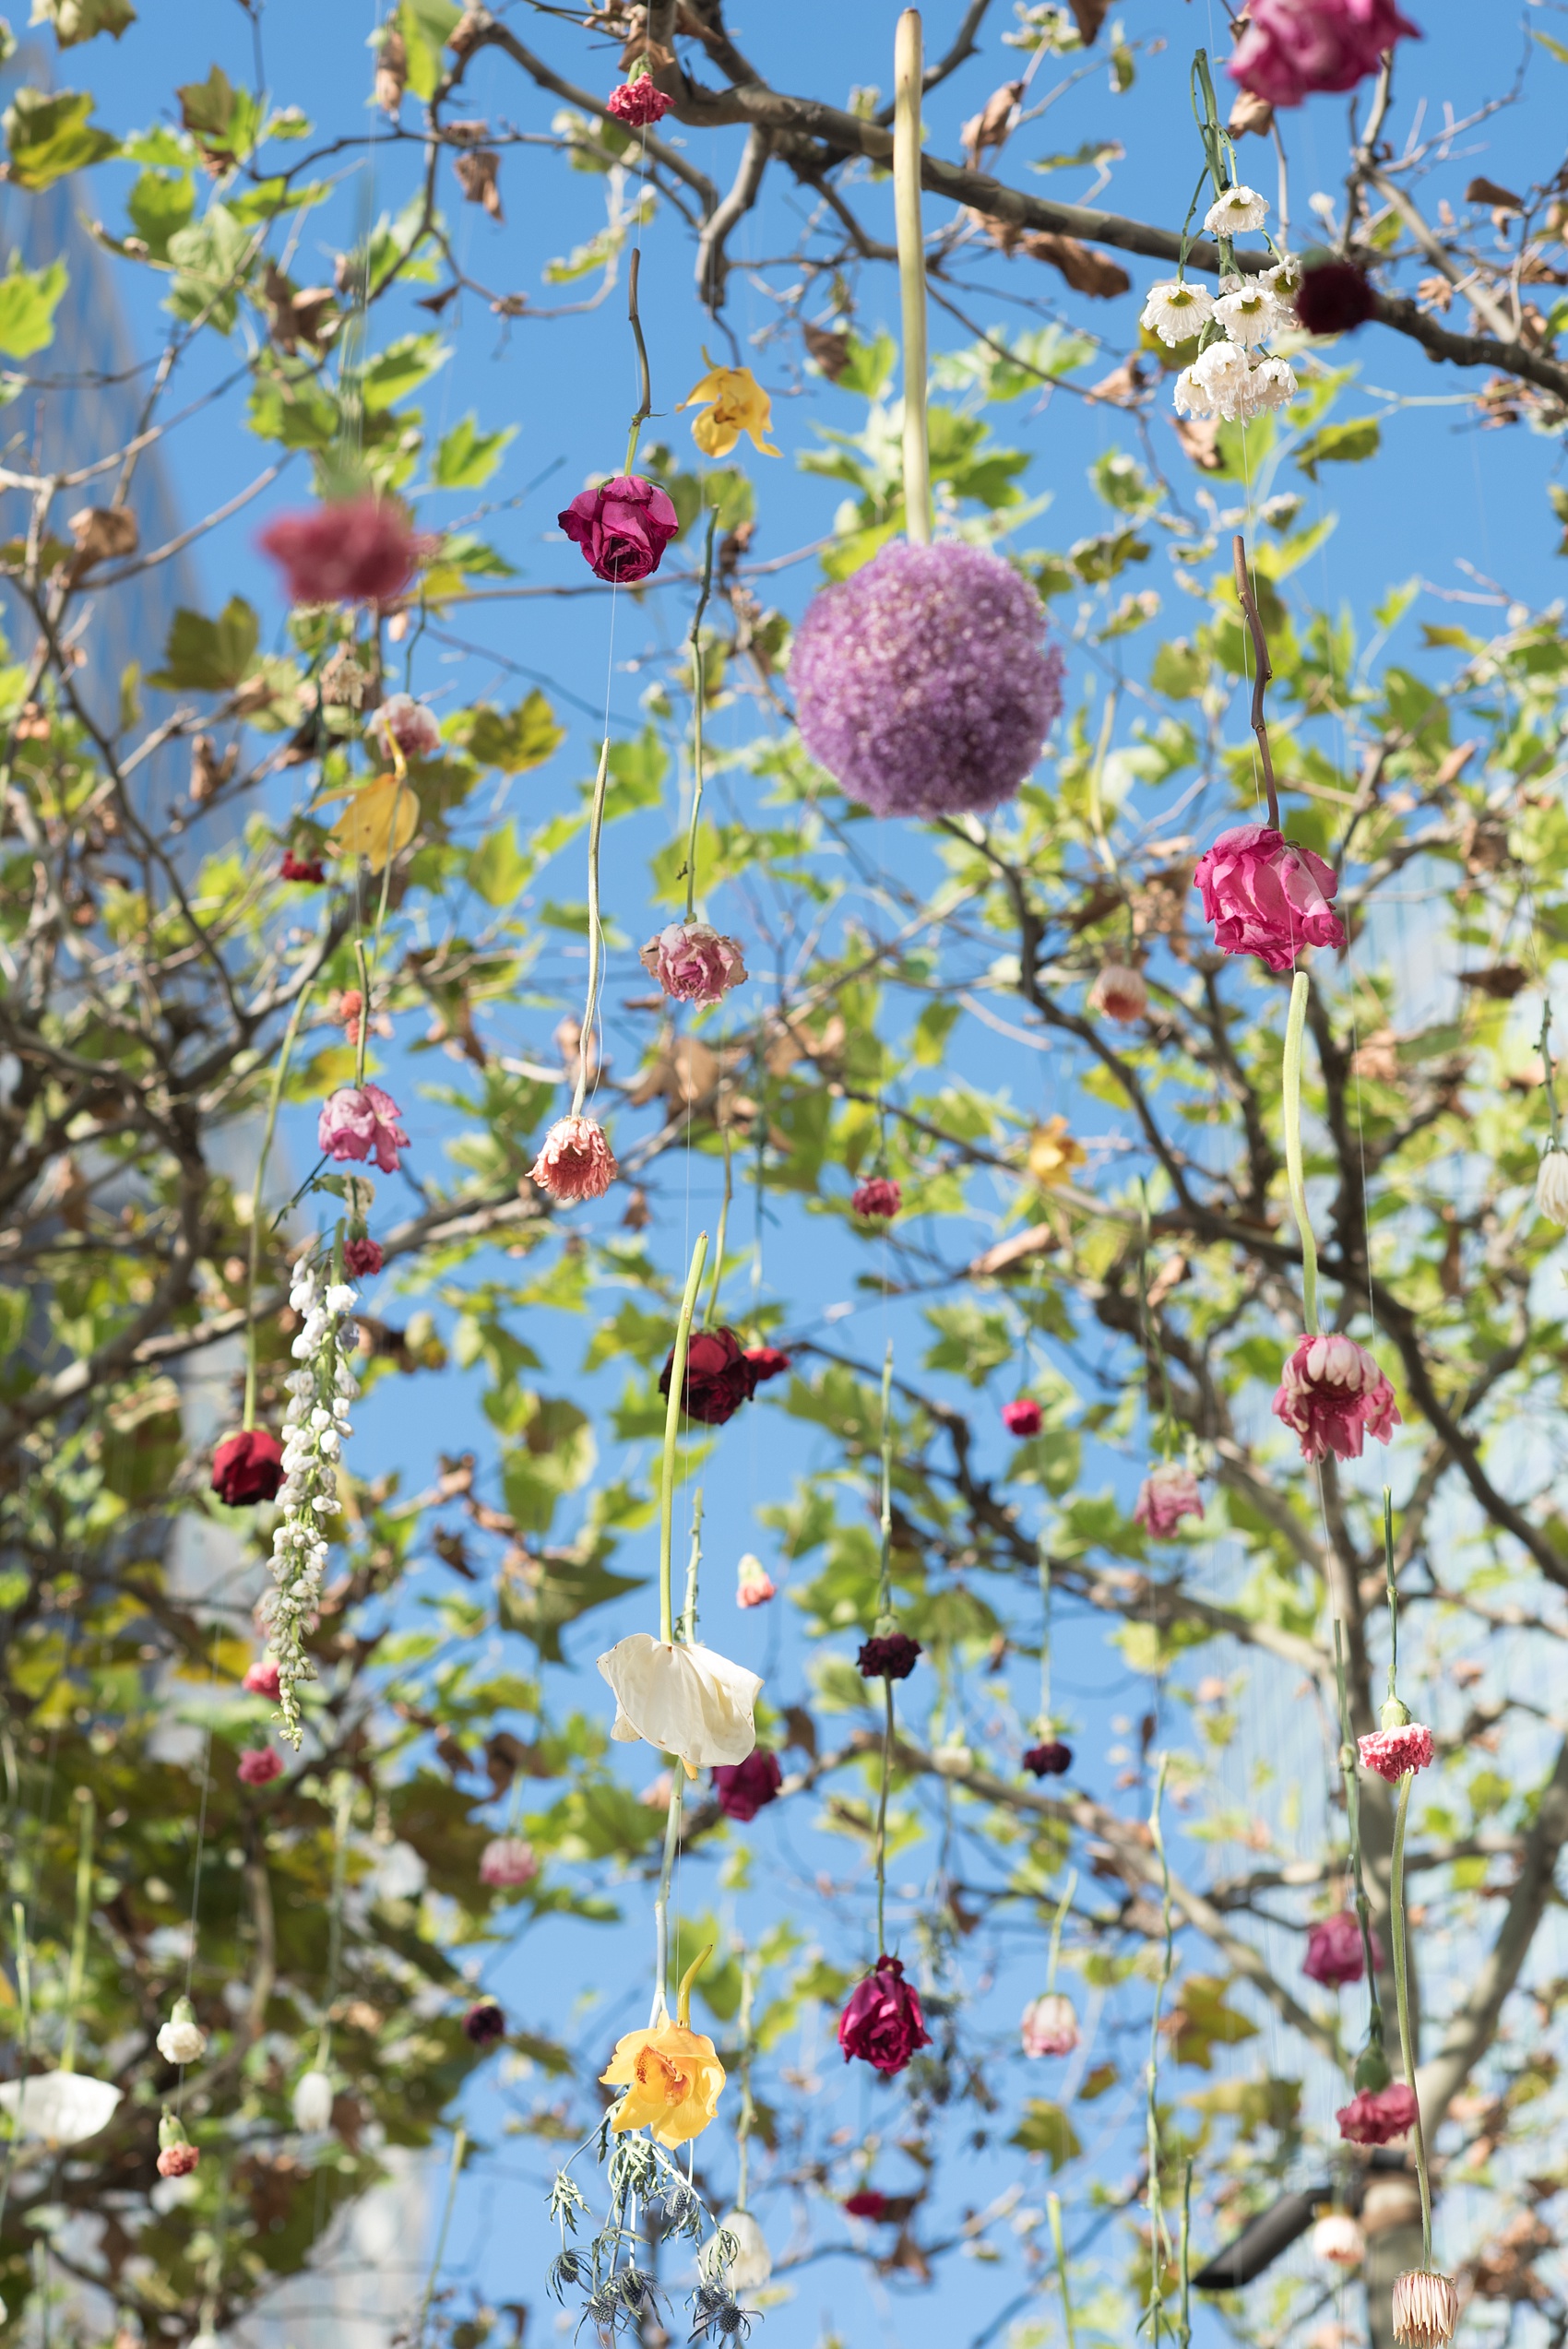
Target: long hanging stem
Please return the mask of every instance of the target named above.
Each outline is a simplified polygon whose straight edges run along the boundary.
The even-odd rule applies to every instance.
[[[1355,1891],[1355,1904],[1361,1935],[1365,1977],[1369,1992],[1369,2039],[1381,2049],[1383,2042],[1383,2016],[1376,1984],[1376,1971],[1372,1937],[1370,1903],[1365,1890],[1360,1825],[1357,1750],[1351,1732],[1341,1625],[1336,1617],[1334,1625],[1336,1685],[1341,1743],[1339,1758],[1346,1791],[1348,1829]]]
[[[29,2076],[32,2013],[30,1958],[24,1902],[16,1898],[11,1906],[20,2029],[18,2038],[18,2080],[24,2083]],[[22,2135],[22,2104],[27,2093],[24,2085],[7,2133],[4,2165],[0,2172],[0,2223],[3,2223],[18,2150]]]
[[[885,1696],[885,1717],[881,1761],[881,1776],[875,1835],[874,1862],[875,1867],[877,1923],[876,1943],[879,1956],[885,1951],[885,1883],[886,1824],[895,1723],[893,1679],[885,1674],[883,1681]]]
[[[1050,1941],[1046,1996],[1051,1995],[1054,1988],[1059,1959],[1062,1932],[1077,1883],[1076,1871],[1070,1869],[1061,1898],[1054,1913]]]
[[[640,318],[639,301],[640,246],[634,245],[628,264],[628,318],[635,342],[639,377],[639,406],[631,419],[625,463],[624,471],[626,476],[632,475],[642,424],[652,413],[649,362]]]
[[[667,1988],[669,1967],[669,1905],[674,1862],[680,1844],[684,1777],[683,1765],[676,1756],[672,1761],[662,1860],[655,1904],[656,1956],[656,1981],[650,2014],[650,2029],[661,2028],[668,2021]]]
[[[590,816],[588,875],[588,972],[582,1031],[578,1047],[578,1067],[572,1108],[574,1117],[581,1113],[587,1091],[593,1044],[593,1029],[597,1011],[602,953],[602,939],[600,912],[600,851],[607,784],[610,742],[607,735],[601,748],[594,789]]]
[[[1552,1013],[1550,993],[1544,1002],[1538,1046],[1543,1070],[1543,1079],[1549,1111],[1549,1148],[1555,1149],[1561,1146],[1559,1112],[1552,1062],[1550,1048]]]
[[[894,1358],[893,1342],[890,1338],[885,1348],[881,1396],[881,1489],[878,1630],[892,1613],[891,1558],[892,1534],[891,1477],[893,1446],[892,1390]],[[877,1950],[879,1956],[885,1950],[886,1822],[895,1723],[893,1679],[884,1675],[885,1715],[874,1856],[877,1895]]]
[[[726,1247],[728,1218],[732,1198],[731,1141],[728,1124],[720,1128],[724,1160],[724,1184],[716,1242],[713,1275],[704,1319],[704,1328],[712,1328],[716,1323]]]
[[[677,1439],[685,1385],[687,1358],[693,1316],[707,1246],[707,1234],[700,1233],[695,1245],[682,1302],[672,1352],[662,1459],[659,1571],[660,1641],[667,1644],[672,1642],[674,1624],[671,1581],[673,1508]]]
[[[1048,2194],[1048,2211],[1062,2303],[1066,2349],[1075,2349],[1075,2331],[1062,2220],[1060,2196],[1054,2191]]]
[[[702,1554],[701,1531],[703,1510],[703,1490],[700,1486],[694,1493],[691,1546],[688,1562],[684,1601],[682,1619],[681,1634],[683,1643],[689,1645],[695,1643],[698,1578]]]
[[[1158,2349],[1163,2318],[1164,2254],[1169,2251],[1169,2236],[1164,2224],[1160,2182],[1160,2138],[1158,2106],[1158,2040],[1165,1995],[1173,1967],[1173,1930],[1169,1867],[1162,1830],[1161,1813],[1169,1758],[1161,1754],[1149,1821],[1150,1834],[1160,1864],[1162,1892],[1163,1956],[1151,2014],[1149,2053],[1146,2072],[1146,2151],[1150,2225],[1150,2296],[1148,2315],[1154,2349]]]
[[[686,894],[685,920],[689,925],[694,919],[699,822],[705,783],[704,729],[706,682],[701,646],[701,625],[709,598],[711,586],[717,507],[709,507],[700,592],[690,632],[692,674],[694,789],[686,856]]]
[[[1042,1738],[1050,1738],[1052,1728],[1051,1673],[1051,1560],[1047,1536],[1042,1532],[1037,1542],[1037,1561],[1042,1609],[1040,1667],[1040,1709],[1038,1723],[1039,1733]]]
[[[1390,1653],[1387,1676],[1387,1695],[1390,1700],[1397,1699],[1396,1682],[1398,1637],[1398,1611],[1396,1578],[1391,1489],[1384,1486],[1383,1495],[1386,1596],[1390,1623]]]
[[[1391,1867],[1390,1910],[1398,2021],[1405,2076],[1416,2108],[1412,2135],[1421,2201],[1424,2266],[1431,2268],[1432,2258],[1431,2188],[1417,2084],[1416,2062],[1409,2011],[1404,1903],[1404,1857],[1408,1802],[1414,1774],[1408,1772],[1401,1777],[1396,1821]]]
[[[1248,568],[1244,538],[1240,533],[1233,535],[1233,575],[1239,600],[1245,619],[1254,655],[1254,672],[1250,721],[1258,750],[1266,798],[1269,827],[1278,830],[1279,815],[1277,787],[1265,710],[1265,692],[1273,676],[1264,629]]]
[[[255,1307],[259,1266],[264,1180],[291,1052],[310,991],[309,983],[300,990],[286,1029],[271,1086],[257,1161],[252,1203],[247,1285],[246,1364],[243,1427],[247,1432],[255,1428],[257,1373],[257,1329]],[[367,1024],[368,1002],[362,1014],[362,1038]]]
[[[747,2209],[749,2176],[749,2138],[756,2117],[752,2087],[753,2041],[752,2016],[755,1982],[750,1958],[742,1955],[741,1962],[741,1994],[738,2022],[740,2050],[741,2107],[736,2125],[738,2176],[735,2206],[739,2213]]]
[[[1284,1047],[1282,1083],[1288,1188],[1301,1242],[1304,1324],[1309,1336],[1318,1335],[1317,1276],[1317,1253],[1305,1195],[1301,1135],[1301,1058],[1309,983],[1305,971],[1296,972],[1293,981]]]
[[[902,448],[907,537],[911,544],[927,545],[932,540],[931,480],[926,405],[928,363],[925,267],[921,204],[921,160],[923,53],[921,21],[918,9],[906,8],[897,20],[895,62],[894,196],[902,314],[904,410]]]
[[[334,1806],[334,1845],[329,1915],[329,1934],[324,2022],[317,2059],[320,2070],[329,2069],[333,2009],[336,2000],[341,1956],[342,1927],[348,1851],[348,1838],[354,1796],[354,1781],[350,1774],[344,1772]]]
[[[89,1790],[77,1790],[81,1809],[81,1823],[77,1869],[75,1914],[66,1996],[67,2016],[60,2070],[68,2073],[74,2070],[79,2011],[84,1989],[88,1937],[90,1916],[95,1822],[95,1804]]]
[[[468,2133],[465,2126],[459,2126],[454,2139],[446,2191],[437,2239],[430,2271],[426,2281],[412,2340],[414,2349],[422,2349],[432,2300],[444,2260],[458,2178],[466,2151]]]

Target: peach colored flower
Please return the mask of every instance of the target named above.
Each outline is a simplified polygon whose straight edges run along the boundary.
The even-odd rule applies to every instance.
[[[553,1199],[564,1203],[602,1196],[617,1175],[617,1165],[605,1133],[596,1120],[575,1113],[557,1121],[549,1131],[530,1173],[531,1180]]]

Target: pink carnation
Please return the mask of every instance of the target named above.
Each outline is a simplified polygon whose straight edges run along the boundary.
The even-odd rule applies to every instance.
[[[768,1603],[777,1596],[777,1586],[756,1557],[747,1554],[739,1562],[736,1598],[737,1605],[744,1610]]]
[[[1019,1397],[1003,1406],[1001,1415],[1004,1424],[1011,1434],[1021,1440],[1030,1438],[1039,1433],[1043,1422],[1039,1404],[1031,1397]]]
[[[699,921],[669,925],[642,948],[639,959],[668,998],[707,1004],[718,1002],[729,990],[748,978],[740,943]]]
[[[1393,1783],[1432,1763],[1434,1750],[1431,1729],[1413,1721],[1391,1727],[1384,1727],[1358,1738],[1358,1746],[1361,1765]]]
[[[1157,1465],[1141,1484],[1134,1513],[1134,1521],[1155,1538],[1165,1539],[1175,1536],[1183,1516],[1202,1517],[1206,1511],[1194,1472],[1182,1463],[1169,1462]]]
[[[513,1888],[528,1884],[538,1875],[540,1863],[531,1846],[526,1840],[510,1835],[492,1839],[485,1846],[481,1857],[479,1874],[481,1884],[496,1888]]]
[[[1148,1001],[1147,987],[1140,972],[1127,965],[1109,964],[1102,967],[1088,993],[1087,1008],[1120,1024],[1134,1024],[1146,1016]]]
[[[1071,2000],[1062,1993],[1047,1993],[1033,1999],[1026,2006],[1021,2022],[1021,2036],[1024,2054],[1030,2058],[1064,2056],[1075,2051],[1080,2040],[1075,2015]]]
[[[666,545],[679,534],[680,524],[674,504],[664,489],[638,476],[622,476],[580,492],[557,517],[562,529],[579,548],[596,575],[610,583],[637,584],[657,571]]]
[[[1225,954],[1257,954],[1272,970],[1287,970],[1305,945],[1345,947],[1345,931],[1330,903],[1337,890],[1337,877],[1330,866],[1313,851],[1288,842],[1280,832],[1267,825],[1240,825],[1221,835],[1196,864],[1194,883],[1202,895],[1205,918],[1214,925],[1216,946]]]
[[[373,1084],[359,1087],[341,1087],[323,1105],[318,1121],[318,1148],[336,1160],[366,1160],[372,1157],[382,1173],[398,1170],[398,1151],[409,1146],[409,1138],[398,1123],[401,1112],[397,1103],[380,1087]]]
[[[533,1181],[557,1202],[567,1203],[602,1196],[617,1175],[617,1164],[602,1129],[594,1119],[574,1114],[556,1121],[549,1131],[529,1176]]]
[[[617,86],[606,100],[606,112],[619,121],[634,127],[641,127],[659,121],[675,107],[674,99],[659,89],[647,75],[641,75],[630,81]]]
[[[241,1753],[237,1765],[237,1775],[241,1785],[260,1785],[267,1784],[281,1774],[284,1767],[282,1759],[275,1750],[267,1747],[256,1750],[246,1750]]]
[[[1342,1910],[1313,1925],[1301,1970],[1308,1978],[1325,1987],[1337,1988],[1362,1980],[1364,1973],[1364,1953],[1360,1923],[1353,1913]],[[1374,1964],[1381,1969],[1384,1957],[1374,1933],[1372,1940]]]
[[[1412,2091],[1406,2083],[1395,2082],[1378,2091],[1358,2091],[1348,2105],[1336,2113],[1342,2141],[1368,2146],[1384,2144],[1407,2133],[1417,2118],[1417,2102]]]
[[[355,1279],[373,1275],[383,1269],[385,1256],[380,1244],[371,1237],[350,1238],[344,1244],[344,1263],[346,1271]]]
[[[269,1658],[261,1658],[251,1664],[244,1676],[243,1685],[246,1691],[274,1701],[279,1699],[280,1691],[279,1667],[277,1662]]]
[[[1273,1414],[1299,1436],[1302,1459],[1321,1462],[1331,1451],[1338,1460],[1360,1457],[1366,1434],[1385,1444],[1401,1418],[1392,1387],[1372,1355],[1346,1335],[1303,1336],[1283,1367],[1282,1381],[1273,1401]]]
[[[260,534],[258,543],[284,570],[291,601],[295,604],[357,603],[386,605],[399,597],[417,569],[422,545],[400,508],[368,495],[282,516]]]
[[[1226,68],[1231,77],[1275,107],[1295,107],[1312,93],[1344,93],[1379,68],[1382,55],[1402,37],[1420,37],[1420,30],[1401,15],[1392,0],[1251,0],[1248,26]]]
[[[156,2165],[159,2176],[163,2178],[184,2177],[196,2171],[199,2161],[199,2149],[184,2141],[178,2141],[162,2148],[158,2155]]]

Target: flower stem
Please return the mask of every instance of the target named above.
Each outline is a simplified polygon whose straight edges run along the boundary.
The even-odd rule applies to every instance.
[[[1416,2062],[1409,2011],[1404,1897],[1404,1857],[1408,1803],[1414,1774],[1408,1772],[1401,1777],[1395,1828],[1391,1865],[1390,1910],[1398,2021],[1405,2076],[1416,2106],[1412,2136],[1421,2202],[1424,2266],[1431,2268],[1432,2257],[1431,2188],[1417,2084]]]
[[[704,1944],[682,1977],[678,1989],[677,2020],[682,2029],[690,2029],[690,2002],[692,1987],[696,1976],[713,1952],[715,1944],[711,1941]]]
[[[921,202],[921,159],[923,53],[921,20],[918,9],[905,8],[897,26],[895,67],[894,199],[902,312],[904,411],[902,444],[906,535],[910,544],[928,545],[932,538],[930,464],[926,406],[928,360],[925,269]]]
[[[655,1904],[656,1951],[656,1985],[650,2017],[650,2028],[659,2028],[668,2021],[667,1990],[669,1965],[669,1904],[674,1861],[679,1847],[685,1768],[679,1757],[671,1757],[671,1777],[660,1873]]]
[[[713,1275],[704,1319],[704,1329],[713,1327],[717,1319],[727,1236],[728,1218],[732,1198],[731,1145],[729,1126],[720,1128],[724,1159],[724,1185],[716,1243]]]
[[[66,2023],[60,2070],[67,2073],[74,2071],[78,2017],[83,1996],[89,1928],[90,1919],[95,1821],[95,1804],[90,1791],[79,1789],[77,1797],[82,1808],[77,1873],[75,1914],[66,1994]]]
[[[1551,1005],[1549,994],[1544,1003],[1538,1046],[1543,1070],[1543,1079],[1549,1111],[1549,1148],[1555,1149],[1561,1146],[1559,1112],[1552,1062],[1550,1050],[1551,1022]]]
[[[1040,1669],[1040,1709],[1038,1725],[1040,1738],[1050,1739],[1052,1730],[1051,1676],[1051,1562],[1047,1536],[1042,1532],[1037,1542],[1037,1560],[1042,1608]]]
[[[688,1645],[695,1643],[698,1576],[702,1554],[701,1533],[703,1508],[703,1490],[699,1486],[694,1494],[691,1547],[688,1562],[685,1593],[682,1619],[682,1640]]]
[[[1046,1993],[1049,1997],[1054,1991],[1063,1928],[1077,1882],[1076,1870],[1069,1869],[1063,1891],[1055,1911],[1051,1933]]]
[[[707,1246],[707,1235],[700,1232],[695,1245],[681,1307],[672,1353],[662,1459],[659,1569],[660,1641],[667,1644],[672,1642],[674,1625],[671,1581],[672,1527],[677,1439],[685,1383],[687,1357],[693,1316]]]
[[[741,2104],[736,2128],[738,2171],[735,2207],[738,2213],[746,2212],[749,2178],[749,2137],[756,2116],[752,2086],[753,2037],[752,2016],[755,1980],[749,1956],[741,1956],[741,1994],[739,2012]]]
[[[893,1444],[891,1397],[894,1359],[893,1341],[888,1340],[885,1350],[881,1395],[881,1489],[878,1619],[892,1613],[891,1562],[892,1519],[891,1505],[891,1473]]]
[[[876,1827],[874,1857],[877,1904],[877,1954],[882,1954],[885,1949],[885,1892],[886,1823],[895,1720],[892,1678],[885,1675],[883,1680],[885,1698],[885,1719],[881,1760],[881,1776]]]
[[[1298,970],[1293,980],[1284,1048],[1282,1083],[1288,1188],[1301,1242],[1304,1326],[1309,1335],[1318,1335],[1317,1278],[1317,1255],[1305,1197],[1301,1119],[1301,1067],[1309,981],[1305,972]]]
[[[1390,1700],[1396,1700],[1397,1642],[1398,1638],[1398,1609],[1395,1563],[1391,1490],[1386,1485],[1383,1491],[1386,1596],[1390,1623],[1390,1653],[1387,1679],[1387,1695]]]
[[[1161,1754],[1149,1821],[1150,1834],[1160,1866],[1162,1892],[1163,1955],[1151,2013],[1149,2052],[1146,2071],[1146,2150],[1150,2229],[1150,2296],[1148,2318],[1154,2349],[1158,2348],[1163,2319],[1164,2255],[1169,2251],[1169,2238],[1164,2223],[1160,2182],[1160,2136],[1158,2107],[1158,2041],[1165,1993],[1173,1969],[1173,1930],[1169,1867],[1162,1830],[1161,1812],[1169,1757]]]
[[[253,1192],[247,1284],[246,1365],[243,1426],[247,1432],[255,1428],[257,1376],[257,1332],[255,1304],[259,1268],[263,1184],[291,1051],[311,990],[308,982],[299,992],[286,1029],[273,1077],[257,1161]],[[365,1029],[362,1013],[362,1037]]]
[[[1053,2191],[1048,2194],[1048,2211],[1063,2308],[1065,2349],[1075,2349],[1075,2331],[1062,2220],[1060,2196]]]
[[[1264,629],[1248,570],[1244,538],[1239,533],[1233,535],[1233,575],[1238,596],[1253,649],[1254,668],[1250,721],[1258,749],[1271,828],[1278,830],[1279,817],[1277,788],[1264,705],[1265,687],[1274,678]]]
[[[701,623],[710,596],[717,507],[709,509],[700,589],[690,634],[692,676],[694,789],[686,857],[686,895],[685,919],[688,924],[694,919],[699,823],[704,789],[704,726],[706,682],[700,638]]]
[[[413,2349],[422,2349],[432,2300],[444,2260],[458,2178],[466,2152],[468,2138],[466,2127],[459,2125],[454,2139],[445,2198],[434,2252],[422,2299],[417,2323],[412,2336]]]
[[[1339,1759],[1346,1787],[1348,1830],[1355,1890],[1355,1904],[1361,1935],[1365,1977],[1369,1992],[1369,2038],[1381,2048],[1383,2038],[1383,2021],[1372,1939],[1370,1904],[1365,1889],[1360,1825],[1357,1750],[1351,1732],[1341,1625],[1336,1617],[1334,1627],[1337,1699],[1341,1742]]]
[[[578,1046],[578,1066],[572,1108],[574,1117],[581,1113],[586,1097],[592,1048],[593,1026],[597,1010],[602,953],[602,938],[600,913],[600,849],[607,785],[610,742],[607,735],[602,745],[591,804],[588,872],[588,973],[582,1030]]]
[[[634,245],[628,264],[628,318],[635,342],[639,374],[639,405],[630,422],[624,474],[630,476],[634,469],[641,426],[652,413],[650,372],[647,349],[640,319],[638,298],[641,246]]]

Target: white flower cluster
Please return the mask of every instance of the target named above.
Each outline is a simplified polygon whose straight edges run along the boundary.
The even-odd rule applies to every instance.
[[[1287,404],[1297,394],[1298,382],[1288,362],[1263,350],[1275,335],[1297,327],[1292,298],[1299,280],[1299,265],[1289,257],[1253,279],[1232,275],[1222,279],[1218,298],[1183,279],[1158,283],[1148,292],[1140,323],[1173,349],[1214,325],[1223,329],[1178,376],[1173,394],[1178,412],[1194,418],[1244,421]],[[1206,214],[1205,228],[1225,238],[1260,227],[1268,206],[1249,187],[1234,187],[1227,192]]]
[[[300,1366],[285,1382],[291,1398],[284,1413],[283,1481],[277,1495],[280,1514],[274,1535],[273,1589],[261,1603],[270,1652],[278,1663],[283,1731],[298,1749],[302,1734],[295,1684],[315,1677],[315,1667],[302,1643],[314,1623],[328,1548],[320,1523],[338,1510],[336,1465],[350,1427],[348,1413],[360,1388],[350,1366],[358,1335],[350,1316],[357,1293],[348,1283],[324,1283],[319,1268],[307,1257],[295,1267],[290,1300],[302,1323],[291,1349]]]

